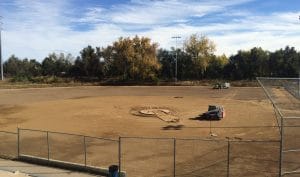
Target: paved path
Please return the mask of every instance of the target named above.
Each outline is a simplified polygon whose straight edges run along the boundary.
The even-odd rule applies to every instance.
[[[34,177],[100,177],[100,176],[83,173],[75,172],[67,170],[60,169],[42,166],[36,165],[20,162],[8,160],[0,159],[0,170],[12,172],[19,171],[23,173],[27,174]]]

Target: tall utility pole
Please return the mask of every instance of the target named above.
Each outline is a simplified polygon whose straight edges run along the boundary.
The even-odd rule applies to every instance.
[[[300,100],[300,70],[299,70],[298,83],[298,96]]]
[[[1,36],[2,28],[2,21],[1,23],[2,16],[0,16],[0,58],[1,72],[1,79],[3,82],[4,79],[3,72],[3,68],[2,53],[2,40]]]
[[[175,69],[175,82],[177,82],[177,62],[178,58],[177,43],[178,39],[182,38],[179,36],[173,36],[172,38],[176,40],[176,42],[175,46],[176,44],[175,48],[176,54]]]

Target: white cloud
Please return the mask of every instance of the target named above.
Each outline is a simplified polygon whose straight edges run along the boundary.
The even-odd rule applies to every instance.
[[[109,9],[97,8],[93,8],[88,11],[82,19],[79,19],[79,21],[86,20],[86,22],[90,22],[94,19],[101,19],[107,22],[115,23],[119,24],[142,25],[160,25],[176,23],[183,21],[186,21],[187,18],[194,17],[201,17],[205,15],[210,13],[219,12],[230,6],[247,2],[252,1],[252,0],[201,0],[203,1],[195,0],[166,0],[162,1],[140,0],[135,0],[126,4],[116,5]],[[98,13],[93,13],[96,11],[101,11]],[[89,18],[93,16],[93,19]]]
[[[106,16],[107,11],[106,9],[99,7],[91,7],[93,8],[88,8],[86,13],[85,13],[84,17],[77,19],[73,19],[72,22],[87,23],[99,23],[106,22],[107,14]]]
[[[175,35],[181,35],[183,40],[192,33],[196,33],[208,35],[217,45],[217,54],[224,53],[228,55],[235,53],[240,49],[249,49],[253,47],[260,46],[269,50],[274,50],[288,45],[298,47],[300,43],[300,24],[297,19],[299,12],[276,13],[268,15],[254,15],[250,12],[239,10],[232,12],[228,10],[229,7],[240,3],[248,2],[250,0],[219,0],[211,1],[185,0],[181,1],[177,0],[160,1],[140,0],[132,0],[130,4],[116,5],[108,9],[101,6],[89,7],[84,11],[85,13],[76,17],[69,15],[74,13],[70,8],[70,4],[66,1],[55,0],[47,2],[47,1],[14,0],[10,3],[18,9],[12,12],[3,14],[4,18],[3,47],[4,60],[14,53],[21,58],[35,58],[41,60],[51,52],[61,50],[69,52],[76,56],[82,48],[88,45],[99,46],[106,46],[116,40],[121,36],[127,36],[142,35],[152,38],[152,42],[158,42],[162,48],[169,48],[175,45],[175,41],[171,37]],[[190,17],[201,16],[214,13],[217,12],[222,13],[226,16],[232,16],[231,20],[214,23],[207,23],[200,25],[196,23],[190,23]],[[77,30],[73,28],[74,23],[93,26],[88,30]],[[148,30],[139,30],[144,28]]]

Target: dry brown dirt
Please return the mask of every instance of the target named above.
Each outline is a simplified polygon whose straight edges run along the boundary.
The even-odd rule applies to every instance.
[[[276,121],[272,107],[266,98],[261,88],[241,88],[235,87],[225,90],[214,90],[208,87],[192,86],[186,87],[180,86],[176,87],[166,86],[159,87],[135,86],[131,87],[84,87],[0,90],[0,130],[16,132],[16,128],[36,129],[79,134],[116,139],[120,136],[127,137],[190,138],[210,138],[210,131],[218,136],[213,139],[225,140],[229,138],[237,141],[230,146],[231,153],[230,160],[230,169],[232,176],[277,176],[278,170],[278,143],[247,143],[238,141],[243,140],[279,140],[278,129],[274,127],[262,127],[266,126],[276,126]],[[142,140],[126,138],[123,141],[122,156],[123,170],[134,176],[169,176],[172,172],[172,164],[173,140]],[[182,140],[177,142],[177,147],[176,170],[177,176],[222,176],[226,174],[227,164],[227,142],[218,143],[212,142]],[[61,160],[67,160],[81,163],[83,158],[82,151],[82,139],[75,140],[72,145],[72,138],[51,134],[49,138],[53,146],[51,153],[52,157]],[[97,142],[93,140],[88,140],[89,156],[88,163],[92,165],[106,166],[119,161],[117,155],[107,155],[113,152],[118,153],[118,144],[106,142]],[[180,121],[175,123],[168,123],[154,117],[144,117],[131,114],[131,110],[137,107],[158,107],[167,108],[175,112]],[[206,111],[209,104],[216,104],[223,105],[226,111],[226,117],[220,121],[201,121],[196,118],[201,114]],[[22,150],[45,156],[45,139],[41,140],[33,135],[28,135],[27,142],[22,145]],[[37,148],[32,144],[39,143]],[[44,151],[38,154],[33,151]],[[24,142],[26,138],[26,132],[24,132]],[[62,148],[66,153],[59,152]],[[114,160],[102,160],[110,158]],[[211,130],[207,127],[213,126]],[[259,129],[254,126],[261,126]]]
[[[232,88],[228,90],[213,90],[207,87],[81,87],[73,88],[57,88],[35,89],[5,90],[0,90],[0,114],[1,118],[0,127],[3,130],[15,131],[17,126],[24,128],[48,130],[96,136],[114,137],[123,136],[169,137],[206,137],[207,135],[199,129],[192,129],[195,127],[209,127],[209,121],[199,121],[194,119],[202,113],[206,111],[209,104],[219,104],[224,106],[226,110],[226,117],[221,121],[213,121],[211,126],[218,127],[223,126],[227,127],[250,126],[269,126],[276,125],[272,108],[260,88]],[[176,124],[166,123],[156,118],[140,117],[130,114],[131,109],[138,106],[167,107],[176,111],[181,121]],[[231,134],[224,132],[218,136],[224,137],[228,136],[230,137],[237,136],[248,139],[256,139],[263,138],[270,139],[270,135],[260,135],[260,131],[255,134],[245,132],[245,135]],[[184,125],[183,131],[166,131],[166,127],[179,124]]]

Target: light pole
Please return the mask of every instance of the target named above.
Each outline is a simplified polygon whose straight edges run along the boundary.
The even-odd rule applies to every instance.
[[[3,68],[2,53],[2,44],[1,46],[2,42],[1,34],[2,30],[2,21],[1,23],[2,16],[0,16],[0,58],[1,72],[1,79],[3,82],[4,79],[3,72]]]
[[[300,70],[299,70],[298,83],[298,96],[300,100]]]
[[[177,43],[178,39],[182,38],[179,36],[173,36],[172,38],[176,40],[175,49],[176,53],[175,68],[175,82],[177,82],[177,62],[178,56],[177,47]]]

